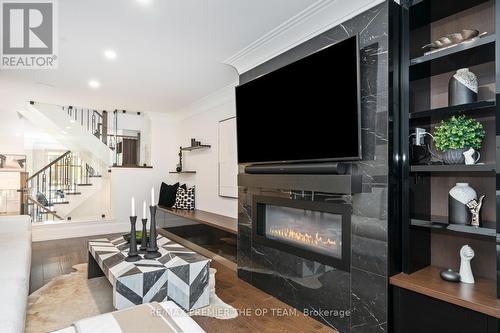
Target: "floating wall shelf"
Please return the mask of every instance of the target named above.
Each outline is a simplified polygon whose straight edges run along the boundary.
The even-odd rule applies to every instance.
[[[197,172],[195,171],[183,171],[179,172],[175,171],[171,171],[168,173],[173,174],[194,174]]]
[[[197,145],[199,146],[182,147],[181,150],[184,151],[190,151],[202,149],[209,148],[211,148],[211,145]]]

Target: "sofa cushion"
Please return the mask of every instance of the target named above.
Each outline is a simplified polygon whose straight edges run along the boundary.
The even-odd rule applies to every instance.
[[[29,288],[30,265],[31,261],[31,235],[28,231],[20,233],[11,233],[3,234],[2,236],[4,240],[2,248],[0,248],[0,254],[2,257],[4,269],[1,270],[0,279],[0,282],[2,278],[15,279],[24,280]]]
[[[6,279],[2,277],[0,280],[0,295],[2,295],[2,302],[0,302],[0,332],[5,333],[20,333],[24,332],[27,303],[27,299],[28,291],[25,282],[17,279]]]
[[[172,207],[175,203],[177,190],[179,187],[179,183],[177,183],[173,185],[169,185],[163,182],[162,182],[160,190],[159,199],[158,205],[169,208]]]
[[[12,232],[29,231],[31,234],[31,218],[26,215],[19,215],[15,216],[0,216],[0,234],[3,235],[3,234]]]

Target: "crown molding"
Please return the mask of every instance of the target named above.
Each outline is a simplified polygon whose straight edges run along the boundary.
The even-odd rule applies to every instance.
[[[344,22],[378,4],[384,2],[384,0],[319,0],[250,44],[222,62],[236,68],[239,74],[243,73],[312,38]]]
[[[219,106],[229,102],[234,102],[234,88],[238,85],[238,81],[234,81],[228,85],[203,97],[184,107],[173,112],[173,116],[176,120],[180,120],[188,118],[211,110]]]

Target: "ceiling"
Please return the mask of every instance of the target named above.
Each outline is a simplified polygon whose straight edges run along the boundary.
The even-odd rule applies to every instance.
[[[15,90],[15,96],[21,103],[28,99],[51,103],[80,105],[101,109],[124,109],[138,111],[173,112],[195,101],[236,81],[237,75],[235,69],[221,62],[315,2],[316,0],[99,0],[58,0],[59,32],[59,68],[55,70],[0,70],[0,91]],[[102,55],[107,48],[117,52],[117,57],[113,62]],[[96,89],[88,87],[89,80],[100,81],[100,87]]]

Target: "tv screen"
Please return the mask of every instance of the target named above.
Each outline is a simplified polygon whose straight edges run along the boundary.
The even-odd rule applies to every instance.
[[[357,35],[318,51],[302,59],[236,87],[237,135],[238,163],[356,160],[361,159],[361,152],[359,98],[359,68]]]

